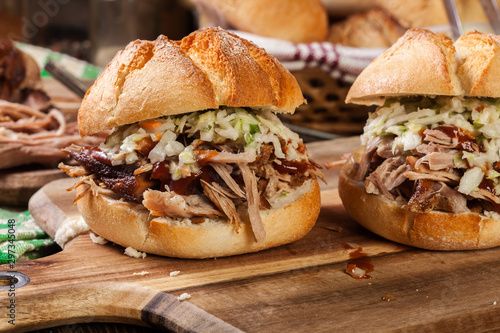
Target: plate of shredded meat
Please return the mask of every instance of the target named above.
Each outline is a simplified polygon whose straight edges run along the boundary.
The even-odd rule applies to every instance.
[[[80,137],[75,120],[79,99],[61,85],[50,84],[51,89],[60,89],[53,94],[45,88],[45,80],[41,78],[39,66],[31,56],[20,50],[9,40],[0,40],[0,204],[7,205],[25,205],[35,191],[49,181],[66,176],[57,167],[58,163],[68,159],[62,154],[61,149],[72,143],[92,145],[101,143],[100,137]],[[52,95],[62,96],[65,101],[74,100],[75,109],[62,111],[57,105],[57,98],[53,99]]]

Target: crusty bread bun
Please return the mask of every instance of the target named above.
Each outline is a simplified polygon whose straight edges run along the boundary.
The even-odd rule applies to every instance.
[[[496,103],[500,93],[498,75],[500,38],[494,35],[476,32],[465,33],[453,44],[449,38],[420,29],[411,29],[397,43],[369,65],[354,83],[347,97],[347,102],[381,105],[368,121],[362,136],[362,145],[351,156],[341,170],[339,181],[339,194],[348,213],[359,223],[371,231],[388,239],[404,244],[432,250],[460,250],[479,249],[500,246],[500,215],[496,208],[500,200],[496,188],[499,178],[489,170],[495,170],[498,161],[496,132],[488,129],[499,127]],[[445,159],[433,160],[437,156]],[[491,113],[493,117],[485,119]]]
[[[500,97],[500,80],[497,79],[500,77],[500,36],[473,31],[461,36],[454,44],[459,65],[458,76],[467,96],[475,96]]]
[[[292,242],[302,238],[314,225],[320,209],[320,190],[316,179],[305,182],[300,188],[285,197],[279,195],[273,199],[273,209],[260,211],[267,236],[263,242],[256,242],[252,233],[250,223],[246,220],[237,233],[232,225],[225,219],[218,220],[206,218],[204,222],[198,224],[192,223],[189,219],[177,220],[161,217],[155,217],[150,215],[143,205],[120,201],[107,195],[100,194],[95,195],[89,190],[78,200],[77,205],[83,217],[92,230],[101,236],[120,245],[149,253],[166,256],[185,258],[197,258],[220,257],[254,252]],[[87,189],[89,185],[79,185],[78,190],[79,195]]]
[[[376,0],[377,5],[388,12],[397,19],[404,26],[408,28],[425,28],[433,26],[443,25],[449,23],[444,5],[442,1],[428,0],[415,0],[410,2],[398,0]]]
[[[410,2],[399,0],[376,0],[375,5],[387,11],[401,23],[405,28],[427,28],[439,26],[448,25],[449,21],[447,13],[443,1],[427,0],[415,0]],[[487,17],[481,5],[480,1],[474,0],[455,0],[458,13],[462,22],[467,23],[475,24],[484,22],[488,22]],[[500,4],[500,1],[496,0],[497,4]]]
[[[435,34],[425,29],[410,29],[389,49],[370,63],[357,78],[350,89],[346,98],[347,103],[370,105],[383,105],[387,97],[422,95],[432,96],[439,95],[457,96],[464,94],[457,72],[457,62],[455,58],[455,49],[450,38],[441,34]]]
[[[286,40],[297,43],[307,43],[324,41],[327,35],[328,27],[328,18],[327,13],[321,1],[317,0],[276,0],[270,1],[260,0],[193,0],[201,16],[200,25],[205,26],[209,25],[220,26],[227,29],[235,29],[248,32],[267,37]]]
[[[219,28],[209,28],[194,32],[179,42],[170,40],[164,36],[160,36],[154,41],[135,40],[118,53],[88,91],[83,101],[78,114],[78,122],[81,135],[91,135],[101,131],[122,125],[159,117],[217,108],[221,105],[232,107],[251,107],[278,112],[293,113],[297,107],[305,101],[295,78],[273,57],[252,43]]]
[[[374,47],[387,48],[393,45],[404,33],[406,29],[401,26],[396,20],[383,10],[377,8],[366,12],[353,15],[342,21],[332,24],[327,40],[331,43],[354,47]]]
[[[403,244],[430,250],[466,250],[490,248],[500,246],[500,220],[473,213],[452,214],[438,211],[415,213],[403,208],[404,203],[388,199],[381,195],[369,194],[365,191],[363,181],[354,180],[347,172],[351,170],[354,159],[359,158],[359,154],[352,154],[348,161],[341,170],[339,177],[339,194],[346,210],[353,219],[367,229],[387,239]]]

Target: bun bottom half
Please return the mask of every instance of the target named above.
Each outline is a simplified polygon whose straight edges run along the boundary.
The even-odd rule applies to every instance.
[[[92,231],[109,240],[124,247],[131,247],[137,250],[162,256],[199,259],[228,256],[260,251],[269,248],[293,242],[303,237],[314,225],[320,212],[320,190],[317,180],[313,179],[306,182],[291,193],[283,200],[275,199],[272,210],[260,211],[266,234],[264,241],[260,243],[255,240],[250,223],[244,219],[240,229],[236,232],[234,226],[226,221],[206,218],[204,223],[194,224],[188,219],[175,219],[151,216],[148,211],[143,205],[122,201],[103,194],[94,195],[91,191],[86,191],[77,202],[78,207],[84,219]],[[85,191],[85,185],[80,185],[77,190],[79,195]]]
[[[355,181],[347,175],[351,167],[352,160],[344,165],[340,173],[338,186],[340,197],[348,214],[362,226],[380,236],[399,243],[424,249],[449,251],[450,250],[471,250],[495,247],[500,245],[500,221],[475,213],[462,213],[458,214],[436,211],[421,213],[415,213],[403,208],[403,205],[395,201],[390,201],[386,197],[367,193],[364,188],[362,181]]]

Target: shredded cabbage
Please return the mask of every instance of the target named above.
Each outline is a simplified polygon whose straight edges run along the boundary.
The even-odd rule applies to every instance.
[[[482,181],[484,176],[482,169],[478,167],[476,167],[467,170],[462,177],[459,184],[458,191],[464,194],[468,194],[473,191],[478,189],[478,187]]]
[[[480,151],[471,152],[463,151],[454,155],[454,167],[461,169],[466,169],[458,188],[460,192],[467,194],[476,189],[484,177],[494,180],[494,185],[500,188],[500,172],[494,171],[500,159],[500,99],[465,97],[467,98],[441,96],[434,98],[425,97],[387,100],[386,104],[370,115],[364,128],[364,132],[361,136],[362,143],[366,145],[375,138],[389,136],[394,137],[393,151],[400,146],[405,151],[410,151],[422,143],[424,130],[444,125],[453,125],[470,132],[476,137],[477,144],[481,147]]]
[[[212,143],[222,143],[228,140],[233,141],[242,146],[244,151],[254,151],[258,155],[260,147],[263,143],[273,144],[276,157],[294,161],[301,161],[309,157],[305,154],[300,152],[298,148],[301,141],[298,135],[283,125],[276,115],[268,111],[259,111],[233,107],[225,107],[220,109],[202,111],[176,116],[161,117],[153,120],[160,122],[160,126],[156,129],[142,128],[140,123],[122,126],[115,130],[100,147],[103,152],[107,154],[113,165],[137,163],[141,158],[137,152],[140,141],[147,138],[157,143],[147,156],[152,163],[162,161],[169,157],[178,156],[178,160],[170,161],[169,168],[173,179],[178,179],[199,171],[196,161],[196,153],[192,144],[184,147],[184,143],[177,140],[180,134],[185,134],[189,137]],[[282,142],[286,142],[287,149],[282,149]]]

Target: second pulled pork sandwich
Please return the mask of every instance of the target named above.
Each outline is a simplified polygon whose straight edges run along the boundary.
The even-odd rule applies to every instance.
[[[463,35],[454,43],[446,36],[419,29],[408,30],[398,42],[370,64],[359,76],[348,93],[347,102],[380,105],[369,118],[361,136],[362,144],[351,156],[342,168],[339,183],[339,192],[347,212],[364,227],[384,237],[397,242],[426,249],[445,250],[457,250],[487,248],[500,245],[500,38],[495,35],[473,32]]]
[[[319,214],[320,196],[316,177],[323,175],[316,164],[311,161],[302,140],[280,122],[275,112],[292,112],[305,101],[295,78],[271,56],[253,44],[219,28],[210,28],[194,32],[180,41],[173,41],[164,36],[152,41],[135,40],[117,54],[88,92],[79,111],[79,129],[83,136],[114,128],[113,133],[98,147],[70,146],[63,151],[80,163],[77,167],[61,166],[70,176],[79,177],[77,205],[92,230],[101,236],[120,245],[159,255],[188,258],[218,257],[253,252],[291,242],[303,237],[313,226]]]

